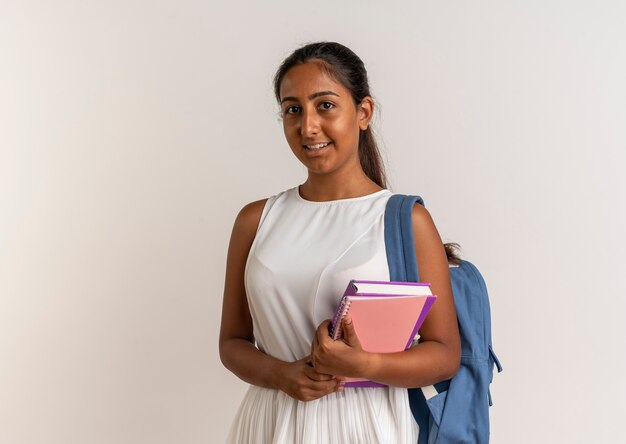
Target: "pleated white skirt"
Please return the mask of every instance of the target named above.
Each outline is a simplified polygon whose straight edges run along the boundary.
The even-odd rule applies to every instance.
[[[280,391],[251,385],[244,398],[231,428],[227,443],[232,444],[254,443],[263,444],[374,444],[378,443],[413,444],[417,442],[418,427],[411,414],[406,389],[398,388],[347,388],[341,393],[333,393],[316,400],[305,402],[297,401]]]

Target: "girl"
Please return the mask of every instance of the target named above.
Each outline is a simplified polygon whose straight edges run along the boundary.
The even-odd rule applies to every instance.
[[[280,66],[274,78],[274,91],[280,107],[285,137],[294,155],[306,166],[309,175],[303,184],[243,207],[234,223],[228,253],[220,338],[220,355],[224,365],[243,380],[251,384],[232,425],[228,443],[417,443],[418,429],[410,410],[406,387],[426,386],[452,377],[459,366],[460,345],[445,247],[427,210],[418,204],[412,209],[416,254],[421,280],[428,283],[438,298],[421,329],[419,344],[401,353],[377,354],[362,350],[349,318],[344,321],[345,339],[334,341],[328,336],[328,323],[349,279],[390,280],[384,244],[383,219],[386,201],[393,193],[386,188],[383,166],[370,126],[374,108],[364,64],[351,50],[337,43],[319,42],[295,50]],[[344,388],[344,378],[337,375],[360,377],[385,383],[390,387]]]

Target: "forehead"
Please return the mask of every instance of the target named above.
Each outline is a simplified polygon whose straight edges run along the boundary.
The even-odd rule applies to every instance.
[[[306,64],[297,65],[289,69],[283,78],[280,87],[280,97],[292,96],[303,99],[309,95],[319,91],[325,91],[330,90],[342,96],[349,95],[348,91],[342,85],[327,74],[325,70],[316,63],[304,63]]]

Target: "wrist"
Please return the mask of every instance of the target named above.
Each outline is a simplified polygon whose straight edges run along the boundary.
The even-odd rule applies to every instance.
[[[279,390],[284,391],[284,387],[283,384],[285,380],[285,376],[286,368],[289,363],[279,360],[275,360],[271,366],[269,366],[268,382],[270,388]]]
[[[382,363],[382,354],[376,353],[366,352],[365,357],[363,369],[363,375],[358,376],[364,378],[371,380],[377,380]]]

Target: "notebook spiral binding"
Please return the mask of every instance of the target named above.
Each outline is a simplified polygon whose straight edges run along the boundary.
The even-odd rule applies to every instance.
[[[331,323],[331,327],[330,334],[333,340],[336,340],[342,337],[342,330],[341,321],[348,312],[350,308],[351,300],[347,297],[343,297],[339,307],[335,313]]]

